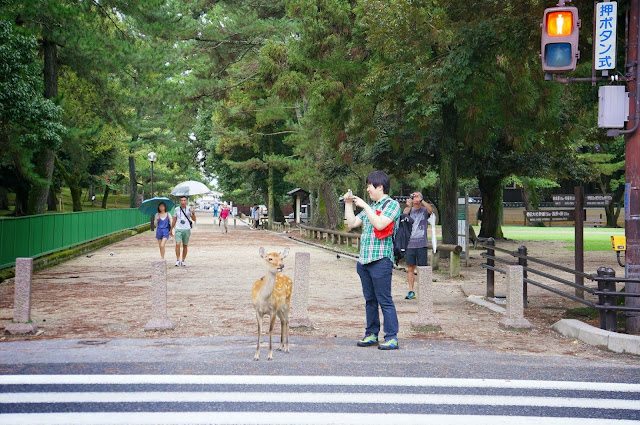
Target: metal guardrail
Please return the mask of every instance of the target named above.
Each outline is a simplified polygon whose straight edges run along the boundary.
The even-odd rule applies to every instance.
[[[617,311],[632,312],[640,312],[640,308],[617,305],[617,297],[640,297],[640,293],[621,292],[616,290],[616,283],[635,282],[640,282],[640,279],[615,278],[615,270],[610,268],[600,267],[595,275],[581,272],[536,258],[528,256],[526,246],[521,246],[516,252],[495,246],[494,238],[479,238],[478,245],[488,251],[480,255],[488,261],[480,265],[487,270],[487,297],[494,298],[495,271],[505,274],[506,270],[496,266],[496,262],[511,265],[521,265],[523,269],[523,298],[524,306],[527,307],[527,284],[531,284],[556,294],[586,305],[599,311],[600,319],[600,328],[610,331],[617,332]],[[598,297],[598,302],[589,301],[577,295],[573,295],[537,281],[528,277],[528,273],[532,273],[548,279],[574,288],[577,292],[584,291]],[[571,274],[596,282],[598,287],[594,288],[574,283],[568,280],[529,266],[530,261],[558,271]],[[496,252],[504,253],[517,260],[496,256]]]
[[[0,269],[14,265],[17,257],[36,257],[90,241],[112,233],[135,227],[149,222],[149,215],[143,215],[138,209],[114,209],[108,210],[67,213],[48,214],[19,217],[8,217],[0,219]]]

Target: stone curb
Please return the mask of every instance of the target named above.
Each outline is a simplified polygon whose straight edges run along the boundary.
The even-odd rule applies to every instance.
[[[551,328],[562,335],[572,338],[578,339],[588,344],[607,349],[613,352],[640,355],[640,336],[621,334],[614,332],[606,331],[592,326],[575,319],[562,319],[554,324]]]
[[[468,296],[466,300],[470,302],[480,306],[485,307],[493,311],[501,314],[506,315],[506,309],[486,300],[482,297],[472,296]]]
[[[562,319],[551,326],[552,329],[564,336],[571,338],[578,339],[588,344],[609,350],[618,353],[623,353],[636,355],[640,355],[640,336],[630,335],[607,331],[597,328],[575,319]],[[506,310],[486,300],[482,297],[474,296],[468,296],[467,301],[486,308],[501,314],[506,314]]]

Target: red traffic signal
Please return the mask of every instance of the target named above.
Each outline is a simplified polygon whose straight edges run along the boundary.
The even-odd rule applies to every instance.
[[[542,25],[541,52],[542,68],[545,73],[563,73],[575,70],[580,53],[578,49],[579,31],[581,24],[576,7],[556,7],[545,9]]]

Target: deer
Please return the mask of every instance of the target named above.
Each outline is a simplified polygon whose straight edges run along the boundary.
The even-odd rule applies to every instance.
[[[266,275],[254,282],[252,292],[252,302],[255,309],[258,326],[257,348],[253,360],[258,361],[260,357],[261,336],[263,331],[263,317],[268,314],[270,320],[269,329],[269,351],[268,360],[273,360],[272,335],[276,317],[280,317],[281,329],[281,337],[279,351],[289,352],[289,322],[290,302],[293,284],[290,278],[281,273],[284,267],[283,259],[289,254],[289,248],[285,248],[282,252],[271,252],[267,254],[262,246],[259,250],[260,255],[265,261]]]

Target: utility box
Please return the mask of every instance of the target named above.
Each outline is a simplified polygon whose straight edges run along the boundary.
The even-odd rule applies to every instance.
[[[626,251],[626,237],[624,236],[611,236],[612,249],[615,251]]]
[[[624,128],[626,120],[628,120],[629,106],[628,94],[625,90],[625,86],[599,86],[598,128]]]

